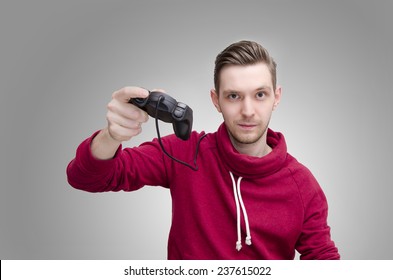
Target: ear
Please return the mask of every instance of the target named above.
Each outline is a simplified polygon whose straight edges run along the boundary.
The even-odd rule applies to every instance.
[[[275,98],[273,106],[273,110],[275,110],[280,102],[282,94],[282,88],[281,86],[277,86],[274,94],[274,98]]]
[[[221,113],[221,109],[219,103],[219,99],[218,94],[215,89],[211,89],[210,93],[212,102],[216,108],[219,113]]]

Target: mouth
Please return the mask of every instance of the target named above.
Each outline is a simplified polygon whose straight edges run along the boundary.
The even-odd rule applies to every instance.
[[[243,130],[251,130],[255,128],[256,127],[258,126],[256,124],[246,123],[239,123],[238,126]]]

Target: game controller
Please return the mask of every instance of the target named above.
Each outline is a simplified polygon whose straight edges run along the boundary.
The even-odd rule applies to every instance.
[[[189,139],[191,133],[193,120],[193,112],[191,108],[185,104],[177,101],[173,98],[167,94],[160,92],[155,91],[153,92],[149,92],[149,96],[146,98],[131,98],[129,102],[140,108],[148,113],[148,115],[168,123],[172,123],[174,132],[177,137],[183,140]]]

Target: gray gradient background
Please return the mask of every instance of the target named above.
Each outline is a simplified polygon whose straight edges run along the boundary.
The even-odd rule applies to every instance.
[[[288,144],[289,152],[310,168],[324,189],[330,205],[329,219],[333,237],[344,259],[393,259],[392,184],[392,68],[393,64],[392,1],[214,1],[202,3],[195,1],[21,1],[7,0],[0,3],[0,100],[1,128],[0,259],[165,259],[171,211],[169,191],[150,186],[133,193],[91,194],[73,189],[66,182],[65,167],[74,156],[78,143],[105,125],[106,106],[113,91],[126,85],[139,85],[148,88],[164,88],[176,98],[190,105],[194,110],[194,130],[216,131],[222,119],[210,102],[209,91],[213,84],[213,61],[218,52],[231,43],[243,39],[256,40],[268,48],[278,63],[278,81],[283,87],[283,99],[271,122],[272,128],[285,134]],[[133,146],[156,136],[151,119],[142,134],[125,145]],[[163,135],[172,132],[171,125],[162,124]]]

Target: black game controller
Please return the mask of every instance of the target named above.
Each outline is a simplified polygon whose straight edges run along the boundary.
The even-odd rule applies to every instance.
[[[185,104],[177,101],[173,98],[167,94],[160,92],[151,92],[147,98],[132,98],[128,101],[131,103],[145,111],[151,116],[158,119],[168,123],[172,123],[175,134],[179,139],[185,140],[189,139],[191,133],[193,120],[193,112],[191,108]]]

